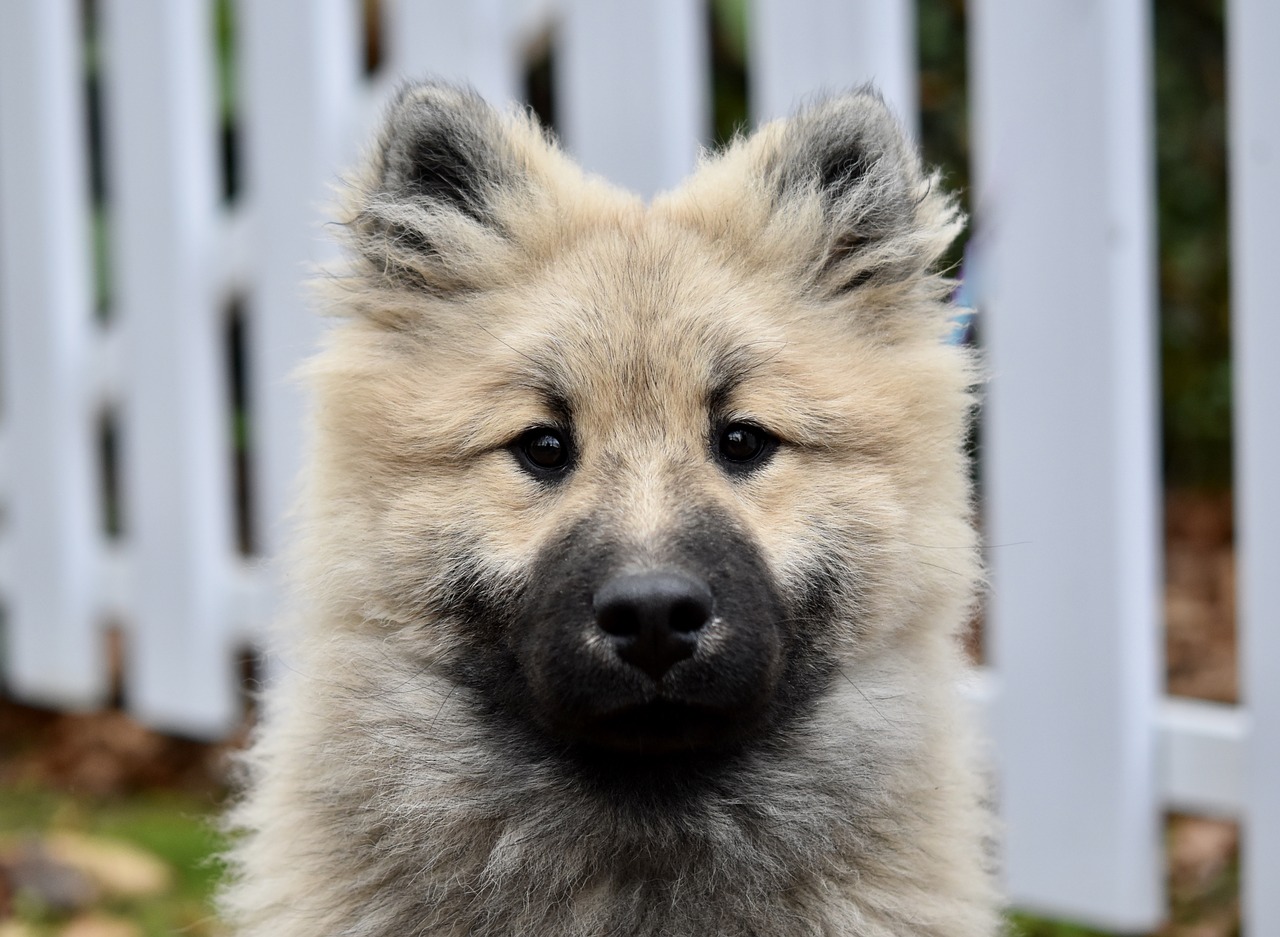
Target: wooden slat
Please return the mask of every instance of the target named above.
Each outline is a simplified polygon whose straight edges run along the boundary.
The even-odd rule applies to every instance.
[[[388,11],[387,39],[395,72],[410,79],[438,78],[472,86],[491,103],[500,106],[520,96],[522,75],[516,47],[518,19],[507,0],[470,0],[465,4],[452,0],[398,0]]]
[[[559,37],[556,82],[562,136],[568,148],[585,168],[647,197],[678,184],[695,165],[699,144],[707,142],[710,132],[708,79],[707,20],[703,5],[695,0],[647,0],[641,4],[622,0],[570,0],[565,5]]]
[[[992,724],[999,752],[1008,890],[1015,903],[1125,932],[1148,930],[1164,916],[1157,721],[1160,672],[1160,596],[1154,289],[1149,3],[1136,0],[1084,5],[1068,0],[981,0],[971,9],[979,243],[984,292],[978,297],[991,372],[983,437],[988,534],[992,542],[1014,544],[993,553],[989,644],[1002,689]]]
[[[1242,707],[1187,698],[1168,697],[1162,700],[1158,712],[1158,789],[1160,802],[1166,810],[1238,819],[1245,815],[1246,757],[1252,734],[1250,719]],[[981,668],[963,689],[966,697],[989,729],[999,706],[1001,682],[997,674],[988,668]]]
[[[916,125],[918,106],[915,4],[906,0],[812,0],[803,4],[786,0],[754,0],[751,4],[750,39],[751,59],[750,64],[752,111],[757,120],[773,119],[793,112],[807,96],[846,89],[873,81],[893,109],[910,128]]]
[[[1269,0],[1230,0],[1233,268],[1243,709],[1159,697],[1147,8],[1140,0],[1095,4],[977,0],[973,16],[979,242],[992,381],[985,441],[991,539],[1012,545],[995,553],[991,642],[997,675],[977,690],[1000,745],[1009,888],[1019,904],[1121,930],[1146,930],[1163,914],[1158,816],[1164,807],[1240,817],[1245,824],[1243,909],[1248,933],[1280,933],[1280,678],[1280,432],[1280,322],[1267,280],[1280,210],[1279,6]],[[106,690],[99,621],[105,612],[129,624],[128,688],[133,709],[151,723],[195,735],[221,735],[238,717],[231,650],[268,615],[271,592],[261,570],[232,555],[229,426],[219,310],[232,288],[245,292],[251,356],[256,524],[263,553],[276,553],[302,445],[303,399],[287,378],[321,329],[300,285],[310,264],[333,256],[321,224],[327,186],[355,154],[353,130],[368,110],[358,74],[357,4],[344,0],[242,0],[239,9],[246,201],[229,228],[218,206],[209,5],[203,0],[101,0],[118,328],[101,335],[92,319],[82,61],[74,0],[0,1],[0,439],[6,688],[30,699],[62,706],[95,704]],[[558,82],[564,136],[588,167],[648,195],[679,182],[709,130],[704,6],[692,0],[573,0],[562,6]],[[755,0],[752,9],[752,110],[761,118],[787,113],[804,94],[874,79],[910,123],[915,110],[912,6],[903,0]],[[496,103],[519,93],[518,47],[541,3],[487,0],[467,4],[388,2],[388,74],[466,79]],[[120,407],[125,537],[107,550],[100,542],[94,417],[103,398]]]
[[[1228,5],[1228,87],[1231,193],[1233,352],[1236,464],[1235,504],[1239,571],[1239,623],[1243,697],[1255,727],[1248,754],[1242,872],[1244,931],[1252,935],[1280,933],[1280,786],[1280,485],[1280,319],[1274,281],[1275,259],[1280,248],[1276,219],[1280,214],[1280,66],[1280,6],[1272,0],[1232,0]]]
[[[120,419],[123,445],[123,533],[127,544],[130,579],[126,686],[130,708],[147,723],[191,735],[219,736],[238,719],[238,696],[228,645],[228,596],[231,547],[231,431],[222,329],[212,253],[218,238],[217,130],[209,8],[202,0],[117,0],[102,4],[111,222],[124,369]]]
[[[83,59],[77,3],[72,0],[13,0],[0,4],[0,280],[0,374],[7,461],[4,495],[7,523],[0,534],[7,542],[5,680],[10,691],[25,699],[68,707],[98,702],[105,690],[103,648],[92,611],[98,510],[88,368],[93,331]]]
[[[1169,810],[1239,819],[1245,815],[1245,759],[1250,741],[1255,734],[1248,716],[1241,707],[1190,699],[1170,698],[1163,701],[1160,711],[1160,786],[1163,805]]]
[[[277,556],[288,535],[283,521],[291,505],[304,442],[305,395],[292,376],[301,361],[313,351],[324,324],[307,300],[305,280],[336,253],[333,231],[324,229],[334,184],[358,151],[351,134],[360,105],[358,5],[345,0],[283,0],[264,4],[253,0],[239,6],[242,41],[242,107],[248,228],[246,313],[248,325],[254,527],[258,551],[265,557]]]

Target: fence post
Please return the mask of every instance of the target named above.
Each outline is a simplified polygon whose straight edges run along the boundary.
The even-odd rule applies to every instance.
[[[698,144],[708,141],[710,130],[708,80],[707,17],[703,4],[694,0],[646,0],[643,4],[621,0],[569,0],[564,4],[556,80],[560,129],[567,148],[584,167],[648,198],[679,183],[695,166]]]
[[[1229,139],[1231,193],[1233,354],[1236,466],[1235,501],[1240,598],[1240,657],[1244,702],[1250,717],[1251,733],[1246,765],[1242,876],[1242,908],[1245,934],[1280,934],[1280,777],[1280,619],[1280,431],[1280,320],[1273,267],[1280,244],[1275,222],[1280,213],[1280,132],[1275,105],[1280,98],[1280,7],[1271,0],[1232,0],[1227,6]]]
[[[469,84],[495,106],[501,107],[520,96],[521,88],[516,45],[515,12],[506,0],[470,0],[466,4],[452,0],[400,0],[388,10],[392,27],[387,38],[396,72],[414,80],[431,77]]]
[[[70,0],[11,0],[0,4],[0,204],[6,209],[0,232],[0,373],[7,470],[5,474],[6,551],[5,678],[15,696],[60,705],[87,705],[99,701],[105,690],[104,648],[94,616],[95,562],[100,554],[89,374],[94,327],[91,296],[89,202],[84,90],[85,78],[77,2]]]
[[[909,0],[813,0],[801,4],[785,0],[753,0],[749,25],[752,114],[758,121],[783,117],[795,110],[805,94],[843,90],[871,81],[877,86],[895,112],[908,127],[915,127],[918,110],[915,4]]]
[[[971,10],[978,224],[985,291],[979,298],[991,374],[983,441],[992,577],[989,647],[1002,689],[992,718],[999,754],[1008,887],[1013,903],[1126,932],[1150,930],[1163,916],[1161,822],[1156,769],[1157,705],[1161,693],[1157,462],[1149,2],[1140,0],[1082,4],[1068,0],[979,0]]]
[[[231,430],[223,328],[213,280],[214,250],[218,242],[217,134],[210,10],[202,0],[134,0],[102,4],[110,206],[114,256],[118,262],[118,313],[126,365],[123,380],[123,521],[132,581],[128,663],[129,707],[147,723],[192,735],[222,736],[240,716],[228,638],[230,570],[232,553]]]
[[[251,293],[247,298],[254,524],[260,553],[275,558],[287,537],[283,521],[291,505],[304,444],[305,394],[291,377],[301,361],[313,352],[323,326],[321,317],[309,304],[304,280],[337,252],[332,235],[322,225],[335,183],[356,152],[351,137],[360,90],[356,6],[348,0],[248,0],[239,5],[242,59],[240,94],[244,122],[246,199],[250,216]],[[276,604],[267,596],[267,611]]]

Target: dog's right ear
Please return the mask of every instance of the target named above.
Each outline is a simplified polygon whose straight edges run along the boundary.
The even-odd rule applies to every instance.
[[[474,92],[442,85],[422,85],[403,88],[390,109],[380,141],[378,192],[399,202],[412,202],[427,210],[459,212],[481,224],[492,224],[492,204],[504,186],[518,185],[523,179],[519,160],[506,139],[506,132],[498,115]]]
[[[357,273],[380,288],[445,297],[501,284],[519,265],[522,235],[532,227],[534,219],[552,211],[552,178],[566,161],[530,116],[498,113],[473,91],[444,84],[432,83],[405,86],[390,106],[372,152],[346,194],[345,224],[357,259]]]

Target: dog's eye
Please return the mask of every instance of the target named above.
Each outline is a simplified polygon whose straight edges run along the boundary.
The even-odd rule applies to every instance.
[[[528,430],[517,439],[513,448],[523,465],[532,472],[540,476],[562,471],[569,464],[571,453],[569,442],[561,430],[551,427],[540,426]]]
[[[720,432],[718,442],[718,453],[726,468],[732,471],[747,471],[759,466],[765,462],[776,448],[778,439],[760,427],[749,423],[736,422],[726,425]]]

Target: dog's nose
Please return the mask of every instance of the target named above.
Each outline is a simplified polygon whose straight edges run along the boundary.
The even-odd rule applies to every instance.
[[[646,572],[616,576],[607,582],[594,596],[594,610],[598,627],[610,637],[620,658],[646,673],[657,683],[674,664],[694,654],[700,630],[712,619],[713,599],[709,587],[701,580],[671,572]]]

